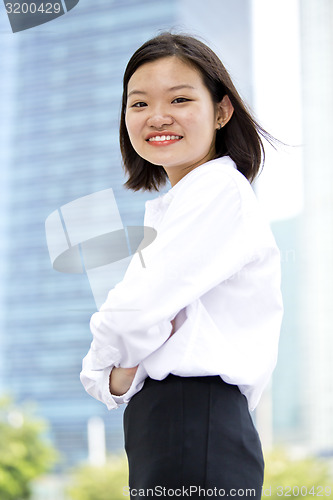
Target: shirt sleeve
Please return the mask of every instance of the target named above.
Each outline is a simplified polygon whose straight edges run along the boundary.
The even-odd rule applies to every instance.
[[[132,395],[142,388],[143,384],[140,377],[143,368],[139,367],[137,372],[129,389],[126,393],[120,396],[116,396],[110,393],[109,386],[109,379],[111,370],[115,366],[107,366],[104,368],[100,368],[94,357],[94,351],[92,347],[83,360],[82,366],[82,370],[80,374],[80,379],[85,389],[91,396],[105,404],[109,410],[117,408],[122,404],[128,402]],[[102,363],[109,365],[109,360],[105,363]],[[104,350],[107,352],[108,348]],[[111,354],[110,349],[109,352]]]
[[[99,311],[92,316],[90,324],[93,340],[91,347],[89,361],[90,370],[103,370],[115,366],[132,367],[137,365],[167,341],[172,329],[171,321],[179,311],[208,291],[240,270],[253,256],[248,226],[244,224],[242,200],[237,182],[233,177],[222,172],[213,177],[207,172],[183,186],[172,200],[158,226],[156,240],[142,251],[144,266],[140,264],[140,258],[137,253],[133,258],[138,259],[138,266],[132,266],[132,272],[126,274],[124,279],[109,292],[107,299]]]
[[[99,368],[94,357],[94,351],[91,347],[88,353],[83,360],[82,365],[82,370],[80,374],[80,380],[87,392],[96,399],[106,404],[107,408],[110,410],[118,407],[119,406],[118,402],[112,396],[109,390],[109,379],[110,373],[114,365],[113,366],[109,364],[111,362],[105,363],[108,365],[103,368]]]

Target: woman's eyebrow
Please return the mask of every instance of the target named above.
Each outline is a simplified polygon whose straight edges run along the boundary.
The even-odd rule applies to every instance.
[[[196,88],[191,85],[187,84],[183,84],[175,86],[174,86],[168,89],[168,91],[172,91],[179,90],[183,88],[195,89]]]
[[[166,90],[168,92],[178,90],[185,88],[196,90],[194,89],[196,88],[191,85],[187,84],[179,84],[181,85],[173,86]],[[129,92],[128,97],[129,97],[134,94],[142,95],[146,95],[147,93],[148,92],[137,90],[131,90],[133,91]]]
[[[132,90],[132,91],[128,93],[128,97],[129,97],[134,94],[146,95],[147,93],[143,91],[136,90]]]

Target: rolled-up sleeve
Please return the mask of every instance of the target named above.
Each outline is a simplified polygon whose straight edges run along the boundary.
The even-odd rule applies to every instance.
[[[106,404],[107,408],[110,410],[118,407],[119,405],[111,395],[109,389],[109,378],[111,370],[114,365],[110,365],[110,359],[114,358],[118,359],[118,352],[115,352],[111,346],[107,346],[105,349],[104,347],[102,356],[110,355],[110,357],[101,364],[98,360],[99,353],[92,347],[83,360],[82,365],[82,370],[80,374],[80,380],[87,392],[96,399]],[[103,369],[98,367],[103,366]]]

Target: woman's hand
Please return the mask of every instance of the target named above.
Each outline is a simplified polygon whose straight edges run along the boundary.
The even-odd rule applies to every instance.
[[[109,387],[110,393],[116,396],[120,396],[127,392],[131,385],[135,376],[138,366],[132,368],[128,368],[114,367],[111,372],[109,379]],[[171,321],[172,326],[172,330],[170,334],[169,338],[174,334],[175,328],[174,320]]]
[[[136,373],[138,366],[132,368],[128,368],[114,367],[111,372],[109,379],[109,387],[110,393],[116,396],[120,396],[127,392],[131,385]]]

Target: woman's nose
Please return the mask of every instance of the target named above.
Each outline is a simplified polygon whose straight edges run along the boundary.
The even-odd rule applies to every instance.
[[[152,112],[147,121],[147,125],[151,127],[160,128],[167,125],[171,125],[174,121],[171,115],[166,113],[166,112],[161,109],[155,109],[157,110],[152,110]]]

